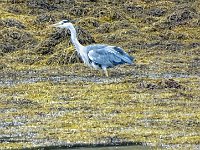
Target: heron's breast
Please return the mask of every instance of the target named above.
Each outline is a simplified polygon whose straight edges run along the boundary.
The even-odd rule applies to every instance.
[[[84,63],[89,66],[91,65],[89,61],[89,57],[88,57],[87,53],[85,53],[82,51],[80,51],[80,55]]]

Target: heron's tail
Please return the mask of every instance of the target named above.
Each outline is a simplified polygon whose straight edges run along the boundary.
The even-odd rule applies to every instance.
[[[134,60],[134,57],[131,56],[127,54],[122,58],[123,60],[124,61],[129,64],[133,64]]]

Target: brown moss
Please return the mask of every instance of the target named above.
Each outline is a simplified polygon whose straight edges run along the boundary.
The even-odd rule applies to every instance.
[[[31,34],[22,30],[17,29],[13,28],[8,28],[1,30],[1,48],[2,52],[6,53],[11,52],[17,50],[29,48],[29,49],[33,48],[36,44],[36,41]]]

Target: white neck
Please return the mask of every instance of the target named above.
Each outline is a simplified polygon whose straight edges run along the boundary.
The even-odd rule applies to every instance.
[[[72,24],[67,28],[70,30],[71,34],[71,40],[77,51],[78,51],[79,53],[80,49],[84,46],[80,44],[77,38],[77,34],[75,29],[73,25]]]

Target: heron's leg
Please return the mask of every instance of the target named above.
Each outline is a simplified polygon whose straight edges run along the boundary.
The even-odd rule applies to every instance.
[[[104,71],[102,70],[100,70],[100,76],[103,77],[104,75]]]
[[[105,73],[106,77],[110,77],[109,76],[107,69],[106,68]]]
[[[109,75],[107,70],[105,66],[104,68],[102,68],[104,71],[107,78]]]

